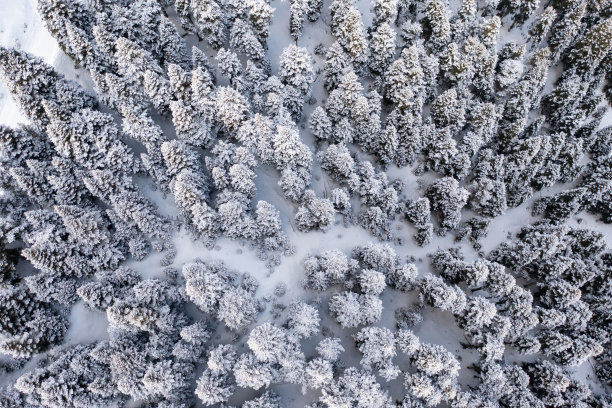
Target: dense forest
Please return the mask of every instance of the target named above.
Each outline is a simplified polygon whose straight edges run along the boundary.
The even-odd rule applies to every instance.
[[[197,407],[416,408],[420,407],[487,408],[612,407],[612,52],[612,2],[600,0],[288,0],[37,0],[38,15],[72,65],[78,82],[20,47],[0,46],[0,79],[28,122],[17,127],[0,126],[0,408]],[[104,333],[88,342],[75,340],[90,318]]]

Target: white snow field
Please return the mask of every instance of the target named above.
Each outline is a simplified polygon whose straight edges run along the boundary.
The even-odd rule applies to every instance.
[[[211,335],[210,345],[236,343],[239,353],[249,353],[247,342],[251,329],[268,322],[281,326],[286,322],[288,312],[284,307],[297,300],[317,305],[323,331],[300,342],[307,361],[316,356],[315,346],[324,338],[339,337],[344,348],[337,373],[348,367],[361,367],[362,354],[355,345],[354,335],[364,327],[343,328],[329,311],[328,302],[332,295],[345,289],[339,284],[318,293],[305,287],[305,258],[332,249],[338,249],[350,258],[352,249],[379,240],[364,228],[338,215],[327,230],[299,231],[294,217],[299,204],[287,199],[278,183],[279,171],[268,163],[255,167],[255,193],[251,201],[266,200],[279,211],[282,229],[295,249],[293,254],[282,256],[278,265],[269,268],[258,256],[257,242],[219,237],[210,248],[182,223],[182,214],[171,193],[162,193],[150,176],[134,176],[134,184],[154,205],[160,214],[174,223],[169,246],[162,251],[154,250],[141,260],[129,258],[122,265],[135,270],[141,280],[168,280],[168,269],[161,266],[170,251],[177,251],[166,266],[181,271],[184,266],[198,260],[206,262],[222,261],[233,271],[250,274],[259,284],[254,297],[262,299],[256,321],[233,333],[219,324]],[[531,214],[536,201],[579,186],[579,179],[565,183],[559,182],[538,191],[521,204],[491,219],[486,237],[480,240],[481,247],[477,250],[467,239],[457,242],[453,232],[442,236],[435,235],[431,244],[421,247],[412,238],[418,230],[401,215],[393,219],[390,230],[395,239],[383,242],[392,247],[403,263],[414,263],[418,270],[418,279],[433,272],[429,256],[438,250],[459,248],[468,264],[481,260],[504,242],[511,242],[522,228],[543,218]],[[330,28],[329,0],[324,1],[322,16],[315,22],[306,22],[298,42],[289,35],[290,1],[272,0],[269,5],[274,8],[266,50],[274,76],[278,73],[281,53],[290,43],[306,48],[314,63],[315,81],[298,123],[300,139],[313,154],[312,187],[317,197],[328,198],[339,184],[322,168],[316,154],[320,147],[308,125],[308,119],[316,107],[323,106],[329,95],[323,85],[326,55],[317,55],[314,49],[322,43],[326,48],[335,41]],[[74,65],[45,27],[36,9],[37,0],[0,0],[0,45],[24,51],[41,58],[68,79],[76,81],[89,93],[94,94],[94,86],[88,70]],[[441,345],[458,359],[460,366],[458,383],[462,391],[479,387],[479,381],[471,367],[481,359],[477,350],[464,347],[466,333],[457,323],[453,313],[426,305],[422,311],[423,321],[411,329],[422,343]],[[89,308],[83,300],[77,300],[64,313],[69,325],[61,344],[68,346],[106,341],[112,338],[114,329],[107,313]],[[384,168],[389,180],[400,179],[404,186],[399,197],[400,204],[424,196],[426,186],[440,177],[432,170],[419,173],[417,164],[399,167],[393,163]],[[389,287],[381,294],[383,315],[374,325],[397,331],[396,309],[414,307],[420,303],[419,290],[401,291]],[[283,382],[269,387],[280,395],[282,407],[301,407],[317,402],[328,390],[312,389],[302,393],[302,385]],[[577,366],[565,367],[570,377],[585,383],[594,395],[610,395],[610,388],[596,376],[592,357]],[[612,225],[599,221],[599,216],[583,211],[572,215],[563,223],[569,227],[594,230],[603,234],[608,247],[612,247]],[[20,111],[4,86],[0,84],[0,124],[14,128],[29,121]],[[497,43],[497,50],[512,41],[521,44],[529,40],[527,31],[535,17],[509,31],[510,19],[506,16]],[[386,382],[375,368],[376,380],[394,401],[402,401],[406,393],[403,375]],[[186,45],[202,47],[217,73],[217,86],[230,84],[220,73],[215,59],[216,51],[193,35],[185,35]],[[44,351],[20,367],[2,376],[0,385],[8,386],[44,360]],[[225,406],[238,406],[262,394],[263,389],[237,387]],[[503,363],[533,362],[543,357],[542,352],[524,356],[508,345],[503,354]],[[370,0],[357,0],[364,27],[373,25]],[[189,381],[187,392],[194,392],[196,383],[208,365],[204,355],[195,364],[195,377]],[[544,94],[554,90],[562,69],[551,69],[544,85]],[[410,359],[398,351],[394,361],[404,372],[415,373]],[[144,406],[141,400],[128,396],[121,402],[114,401],[112,406]],[[612,125],[612,109],[603,101],[606,110],[598,130]],[[356,144],[350,148],[361,160],[376,163],[377,157],[359,150]],[[156,116],[156,120],[167,135],[177,136],[170,119],[164,122]],[[186,315],[204,319],[210,318],[189,303]],[[529,277],[517,276],[517,283],[524,287],[537,288]],[[126,139],[126,144],[139,153],[145,150],[141,143]],[[461,1],[446,1],[446,7],[454,13],[461,7]],[[462,221],[479,214],[464,207],[461,213]],[[175,25],[180,25],[176,12],[168,7],[168,16]],[[105,106],[101,110],[111,112],[116,122],[121,123],[121,115]],[[353,196],[350,201],[354,209],[361,206],[359,196]],[[532,15],[539,15],[548,4],[541,3]],[[357,408],[377,408],[382,405],[364,403]],[[338,403],[319,406],[333,408],[350,406]],[[192,406],[207,406],[196,397]],[[477,405],[453,405],[448,400],[439,406],[471,406]],[[279,285],[287,288],[282,295],[278,294]],[[275,315],[275,304],[283,305]],[[261,405],[262,408],[273,408],[277,405]],[[368,77],[363,83],[373,84]],[[382,116],[390,115],[390,107]]]

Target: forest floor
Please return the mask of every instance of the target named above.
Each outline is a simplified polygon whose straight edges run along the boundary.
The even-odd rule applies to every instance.
[[[296,299],[312,300],[322,294],[304,290],[301,283],[304,277],[302,262],[305,256],[336,248],[347,254],[355,247],[377,239],[358,226],[344,224],[340,219],[326,232],[299,233],[293,224],[295,205],[284,199],[277,183],[279,174],[272,167],[259,166],[256,180],[257,192],[255,200],[264,199],[279,208],[284,228],[296,250],[295,254],[283,258],[281,264],[272,271],[268,270],[248,243],[221,238],[211,251],[183,230],[178,231],[172,238],[178,252],[172,266],[180,269],[183,265],[196,259],[224,261],[230,268],[253,275],[261,283],[257,295],[273,299],[259,318],[258,323],[271,319],[272,302],[288,303]],[[86,72],[75,68],[72,61],[60,50],[55,41],[45,29],[36,11],[36,0],[0,0],[0,45],[15,47],[40,57],[70,79],[76,80],[87,89],[91,89],[91,83]],[[462,368],[466,368],[477,359],[476,353],[461,348],[464,331],[457,327],[451,314],[425,308],[424,322],[413,330],[422,341],[442,345],[460,357]],[[396,240],[389,243],[404,261],[413,259],[421,275],[429,271],[429,263],[426,255],[440,249],[459,246],[468,260],[476,260],[477,254],[468,242],[456,243],[452,234],[435,238],[433,243],[422,249],[411,240],[414,228],[402,219],[393,224],[393,235],[404,238],[401,243]],[[489,235],[482,240],[482,251],[486,254],[531,221],[530,206],[534,200],[567,188],[567,186],[554,186],[537,194],[521,206],[509,210],[491,222]],[[70,344],[85,343],[106,338],[108,322],[104,313],[88,310],[81,301],[72,308],[70,319],[71,326],[65,341]],[[292,41],[289,35],[289,2],[274,0],[270,4],[276,9],[270,29],[268,54],[270,58],[273,73],[277,72],[280,53]],[[313,53],[319,43],[330,44],[331,33],[326,22],[330,14],[325,10],[321,21],[306,26],[298,45],[307,48],[314,57],[315,71],[323,70],[324,58]],[[394,310],[418,303],[416,292],[405,294],[389,289],[383,293],[383,304],[385,311],[379,325],[394,327]],[[345,351],[343,359],[347,365],[359,366],[360,355],[350,337],[356,330],[343,330],[325,313],[321,313],[322,325],[330,333],[342,338]],[[0,84],[0,124],[11,126],[26,122],[11,99],[6,89]],[[413,199],[420,196],[417,178],[410,169],[391,166],[387,171],[390,180],[401,178],[406,186],[401,199]],[[142,261],[131,261],[126,265],[136,270],[145,278],[164,277],[160,261],[163,254],[153,253]],[[302,396],[297,385],[274,386],[287,406],[296,407],[314,401],[319,395],[311,391],[307,397]],[[605,234],[608,244],[612,248],[612,226],[600,223],[588,214],[580,214],[568,221],[569,225],[595,229]],[[142,180],[140,184],[149,197],[158,205],[161,213],[173,217],[178,213],[170,197],[165,198],[150,188],[150,181]],[[319,196],[326,196],[333,184],[316,162],[313,168],[313,188]],[[601,392],[601,386],[595,379],[589,361],[572,370],[576,376],[591,385],[596,392]],[[387,385],[392,397],[401,398],[403,394],[400,377]],[[312,96],[319,104],[326,97],[321,81],[316,81]],[[302,118],[302,140],[315,152],[314,141]],[[521,41],[522,33],[517,30],[500,34],[504,41]],[[462,369],[459,380],[462,386],[470,385],[473,380],[471,370]],[[314,347],[321,338],[320,334],[303,346],[306,353],[314,354]],[[273,294],[278,283],[284,283],[287,288],[285,295],[277,299]],[[601,127],[612,124],[612,111],[608,110]],[[362,12],[369,10],[370,0],[358,0]],[[308,117],[316,105],[305,104],[303,119]],[[370,25],[367,11],[364,15],[364,26]],[[238,393],[231,399],[242,399],[243,395]],[[26,368],[35,363],[35,358]],[[511,361],[515,356],[507,355]]]

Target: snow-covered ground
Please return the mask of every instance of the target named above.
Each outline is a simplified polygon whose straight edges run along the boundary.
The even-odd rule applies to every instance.
[[[195,259],[211,260],[220,259],[236,271],[249,273],[260,281],[259,296],[272,295],[277,284],[284,282],[288,289],[281,302],[299,298],[312,299],[316,294],[302,290],[301,282],[304,276],[302,261],[308,255],[335,248],[349,254],[352,248],[376,239],[358,226],[345,227],[340,221],[327,232],[311,232],[307,234],[296,232],[292,225],[295,208],[283,198],[277,185],[277,173],[263,167],[258,170],[256,199],[264,198],[280,210],[284,228],[293,244],[299,243],[295,254],[284,258],[271,274],[247,243],[220,239],[212,251],[193,239],[183,229],[172,238],[178,252],[172,266],[179,268]],[[72,66],[72,62],[60,51],[55,41],[44,28],[36,11],[36,0],[0,0],[0,45],[19,48],[40,57],[71,79],[87,84],[88,78]],[[414,331],[422,341],[444,345],[448,350],[461,355],[463,369],[475,360],[470,351],[462,350],[459,344],[462,334],[450,314],[428,310],[425,314],[425,322]],[[85,343],[106,338],[107,317],[102,313],[90,311],[80,302],[74,306],[70,315],[71,326],[67,336],[67,343]],[[514,232],[532,220],[528,202],[494,219],[490,227],[490,234],[483,242],[483,251],[487,253]],[[291,41],[288,35],[289,5],[288,1],[274,0],[271,4],[276,10],[270,27],[269,52],[273,71],[277,72],[279,55]],[[424,248],[418,247],[408,237],[402,245],[392,244],[403,261],[413,256],[421,274],[429,270],[426,254],[456,245],[453,238],[449,235]],[[316,69],[322,69],[324,60],[314,55],[314,48],[320,43],[328,43],[331,34],[325,21],[330,20],[326,6],[321,21],[306,26],[298,44],[307,48],[314,57]],[[395,291],[384,295],[385,318],[379,323],[388,327],[394,326],[392,311],[400,307],[409,306],[416,301],[414,294],[398,296]],[[11,126],[25,122],[4,87],[0,86],[0,123]],[[163,273],[159,264],[161,254],[152,254],[142,261],[127,263],[145,278],[162,277]],[[388,171],[390,178],[401,178],[406,182],[405,198],[413,198],[418,189],[414,175],[408,168],[398,169],[393,167]],[[291,406],[297,406],[303,401],[296,386],[284,385],[274,388],[285,396],[285,402]],[[328,191],[327,176],[315,166],[313,188],[321,195]],[[414,233],[412,227],[402,220],[394,223],[394,234],[409,237]],[[164,214],[172,213],[174,207],[166,199],[151,195]],[[570,225],[578,225],[578,218],[585,220],[579,225],[592,228],[597,222],[591,216],[581,215],[570,220]],[[612,227],[597,223],[597,230],[605,232],[608,242],[612,247]],[[313,91],[313,97],[320,103],[325,96],[320,80]],[[467,259],[476,258],[476,252],[467,244],[460,244]],[[348,351],[347,363],[358,365],[358,354],[354,348]],[[340,327],[326,316],[323,325],[338,333]],[[463,370],[461,380],[463,385],[471,383],[471,371]],[[521,40],[521,32],[503,32],[507,39]],[[303,131],[303,139],[314,150],[310,131]],[[579,375],[585,378],[591,370],[586,362]],[[359,0],[361,10],[369,10],[369,0]],[[603,124],[612,124],[612,111],[608,111]],[[269,308],[260,315],[260,320],[270,319]],[[308,117],[314,106],[306,105],[304,117]],[[400,394],[393,391],[397,384],[392,384],[392,396],[400,398]],[[309,402],[319,395],[310,393]],[[367,27],[370,23],[366,18],[363,22]]]

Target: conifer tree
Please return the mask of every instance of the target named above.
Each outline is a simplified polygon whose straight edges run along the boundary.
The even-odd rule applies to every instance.
[[[429,41],[430,46],[434,52],[440,51],[450,41],[450,24],[446,9],[443,3],[438,0],[431,0],[427,2],[425,12],[427,20],[428,28],[430,34]]]
[[[547,7],[529,29],[529,34],[532,38],[533,44],[537,44],[543,40],[553,25],[557,15],[553,7]]]
[[[60,97],[62,111],[69,112],[87,107],[92,107],[94,103],[93,99],[74,84],[67,81],[44,62],[23,52],[2,47],[0,51],[0,78],[11,93],[19,108],[38,126],[42,128],[48,124],[49,120],[43,104],[47,100],[55,103]],[[58,90],[63,90],[63,94],[58,94]]]
[[[395,49],[395,40],[396,34],[395,32],[388,23],[381,23],[372,34],[372,38],[370,42],[370,60],[369,65],[372,70],[379,73],[384,73],[391,62],[393,58]]]
[[[426,196],[430,201],[432,210],[439,212],[441,232],[444,233],[449,230],[456,228],[459,224],[461,216],[461,210],[466,204],[468,197],[468,191],[459,186],[456,180],[450,177],[446,177],[436,181],[427,189]]]
[[[314,74],[312,66],[312,61],[305,48],[301,48],[292,44],[284,49],[280,57],[279,76],[282,81],[287,85],[293,86],[305,95],[309,92],[311,84],[314,79]]]
[[[193,0],[191,0],[188,7],[184,6],[193,18],[193,23],[199,32],[206,35],[206,40],[212,47],[216,49],[220,48],[226,39],[226,32],[225,25],[223,21],[224,16],[222,7],[215,1],[204,3]]]
[[[298,40],[301,36],[304,24],[308,14],[309,10],[309,2],[304,0],[292,0],[290,3],[290,19],[289,21],[290,33],[294,40]]]
[[[241,52],[253,61],[260,62],[264,60],[265,56],[264,48],[250,24],[242,19],[235,20],[230,31],[230,44],[233,49]]]
[[[349,5],[343,13],[341,22],[337,30],[338,41],[342,46],[346,52],[350,61],[358,68],[367,62],[368,44],[365,35],[361,14],[355,6]]]
[[[586,77],[598,66],[610,50],[612,46],[612,19],[608,18],[589,30],[572,48],[568,56],[568,61],[575,70],[577,74]]]
[[[335,41],[328,49],[326,55],[326,59],[324,72],[325,82],[325,86],[327,90],[331,90],[339,84],[341,78],[344,73],[344,69],[349,66],[350,62],[349,57],[343,49],[339,42]]]
[[[553,61],[557,61],[563,52],[564,53],[576,37],[580,30],[582,19],[586,10],[587,2],[583,2],[570,12],[564,15],[564,18],[557,22],[553,27],[548,43],[550,48],[551,48]]]

